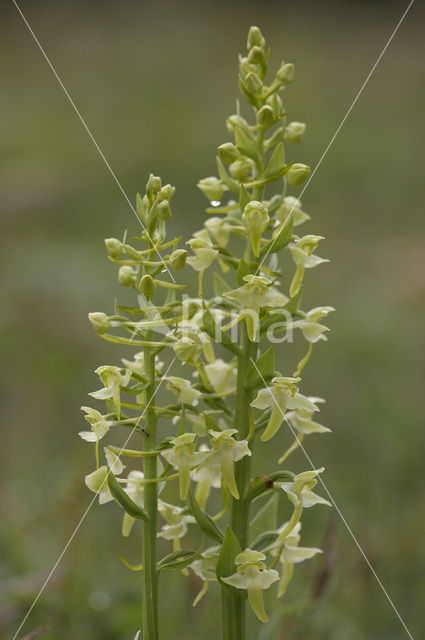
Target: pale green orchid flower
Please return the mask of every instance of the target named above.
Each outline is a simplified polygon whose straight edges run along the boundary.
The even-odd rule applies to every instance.
[[[172,540],[174,551],[178,551],[180,548],[180,539],[186,535],[187,531],[187,525],[195,522],[195,518],[192,516],[185,513],[185,509],[159,500],[158,505],[158,509],[161,515],[167,524],[163,526],[157,534],[158,537],[161,537],[167,540]]]
[[[283,200],[282,204],[277,210],[275,215],[283,224],[291,214],[294,226],[297,226],[301,224],[310,219],[310,216],[302,210],[302,204],[300,200],[292,196],[286,196]]]
[[[317,476],[324,471],[324,467],[319,469],[303,472],[297,475],[292,482],[283,482],[278,484],[287,494],[289,499],[295,506],[299,505],[303,508],[308,508],[318,504],[323,504],[329,506],[331,506],[330,502],[313,492],[312,490],[316,485],[318,481]]]
[[[277,548],[270,551],[274,555],[279,552],[279,559],[283,566],[283,571],[278,589],[278,598],[282,597],[286,591],[288,585],[293,575],[294,565],[308,559],[310,559],[323,551],[319,548],[299,547],[300,538],[301,522],[298,522],[289,535],[281,543],[277,543]],[[277,533],[282,533],[288,525],[288,523],[284,523]]]
[[[127,386],[131,377],[131,371],[128,369],[124,369],[114,366],[100,366],[95,371],[99,376],[105,388],[89,393],[89,395],[97,399],[112,399],[113,404],[118,417],[120,417],[120,409],[121,405],[120,396],[120,386]]]
[[[329,261],[328,259],[325,259],[315,255],[313,253],[319,242],[324,237],[313,235],[307,235],[288,245],[291,252],[293,261],[296,265],[296,271],[290,287],[290,293],[291,297],[295,296],[298,292],[301,286],[304,274],[304,270],[307,268],[312,268]]]
[[[317,405],[309,398],[299,393],[297,383],[301,378],[281,377],[274,377],[270,387],[259,390],[257,396],[251,404],[252,407],[259,409],[266,409],[271,408],[271,415],[265,430],[261,437],[261,441],[266,441],[273,437],[279,429],[285,417],[286,410],[304,410],[311,413],[318,411]]]
[[[90,442],[97,442],[105,436],[113,422],[105,420],[103,415],[98,411],[90,407],[84,406],[80,408],[86,413],[85,418],[91,425],[91,431],[81,431],[78,435],[84,440]]]
[[[176,356],[182,363],[196,364],[202,349],[202,344],[197,334],[193,334],[191,335],[182,335],[178,337],[176,342],[173,345],[173,349]]]
[[[199,397],[202,395],[200,391],[194,388],[188,380],[179,377],[171,376],[166,377],[167,383],[167,389],[171,390],[177,397],[179,401],[183,404],[197,404]]]
[[[232,393],[236,388],[236,383],[237,373],[235,363],[233,362],[228,363],[218,357],[214,363],[210,363],[204,367],[208,379],[216,392],[222,394]]]
[[[219,488],[221,485],[221,471],[218,463],[215,465],[205,466],[201,466],[191,472],[191,477],[197,484],[195,493],[195,497],[201,509],[204,509],[212,488]],[[203,443],[198,450],[202,452],[209,452],[208,447]]]
[[[270,220],[266,206],[260,201],[253,200],[247,204],[243,212],[242,221],[249,233],[250,241],[253,253],[257,258],[260,254],[260,249],[262,233],[268,226]]]
[[[224,192],[228,190],[228,187],[220,180],[216,176],[211,176],[200,180],[197,184],[198,188],[203,192],[210,202],[219,202],[223,196]]]
[[[303,434],[322,433],[330,432],[330,429],[312,420],[313,412],[307,411],[299,408],[298,410],[287,413],[285,417],[296,431]]]
[[[247,440],[235,440],[233,436],[238,431],[235,429],[226,429],[222,431],[210,431],[211,439],[211,449],[199,467],[219,466],[222,478],[222,482],[229,490],[233,497],[239,500],[239,494],[234,474],[234,462],[238,461],[247,455],[251,455]]]
[[[143,351],[135,353],[133,361],[128,360],[123,358],[121,360],[126,368],[137,374],[142,376],[145,374],[144,355]],[[159,360],[158,355],[155,358],[155,364],[156,372],[160,373],[163,368],[164,364],[163,362]]]
[[[305,318],[296,321],[291,324],[291,328],[300,328],[302,331],[305,339],[309,342],[314,343],[320,340],[328,340],[323,333],[329,331],[328,327],[318,322],[327,315],[335,309],[329,306],[325,306],[323,307],[317,307],[307,312]]]
[[[85,476],[85,483],[88,488],[99,496],[99,504],[104,504],[113,500],[113,498],[110,492],[107,480],[108,472],[108,467],[105,465],[91,473]]]
[[[227,245],[229,239],[231,226],[227,223],[225,219],[218,217],[210,217],[204,224],[207,229],[213,236],[217,244],[223,247]]]
[[[196,434],[192,433],[186,433],[171,439],[172,448],[163,451],[162,455],[166,460],[170,464],[177,468],[179,474],[180,496],[182,500],[186,499],[189,487],[190,479],[190,474],[191,468],[196,467],[203,462],[207,454],[207,452],[195,451],[195,444]]]
[[[191,247],[195,255],[196,256],[189,256],[186,261],[192,268],[199,272],[203,271],[210,266],[218,254],[218,250],[212,248],[211,241],[204,240],[200,238],[193,238],[187,242]]]
[[[217,561],[219,556],[220,548],[219,546],[213,546],[202,552],[200,558],[194,561],[190,566],[193,571],[203,582],[202,588],[196,597],[193,603],[195,607],[208,591],[208,583],[217,581],[216,574],[216,569]]]
[[[268,622],[268,617],[264,609],[263,590],[267,589],[275,582],[280,579],[277,571],[273,569],[266,569],[264,562],[266,556],[260,552],[247,549],[236,556],[235,561],[237,568],[237,572],[228,577],[222,578],[223,582],[239,589],[247,590],[248,598],[250,604],[255,614],[260,621],[265,623]]]
[[[248,275],[243,278],[246,284],[234,290],[225,293],[224,296],[233,300],[240,304],[244,310],[237,316],[236,321],[245,318],[248,334],[251,341],[255,340],[257,334],[259,323],[259,314],[262,307],[268,307],[275,308],[283,306],[289,299],[271,286],[272,282],[270,278],[263,276]]]

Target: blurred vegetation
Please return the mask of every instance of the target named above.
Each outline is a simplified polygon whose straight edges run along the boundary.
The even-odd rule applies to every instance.
[[[304,196],[304,208],[314,216],[307,230],[327,236],[321,251],[332,263],[308,275],[305,305],[331,304],[337,308],[328,345],[319,345],[305,374],[305,390],[328,398],[320,420],[333,428],[332,436],[308,440],[307,448],[315,464],[326,466],[325,482],[416,639],[424,635],[425,568],[423,370],[424,257],[423,168],[423,113],[425,108],[423,14],[418,2],[412,9]],[[119,293],[115,269],[106,259],[102,238],[138,232],[133,215],[11,3],[1,24],[0,52],[3,60],[0,135],[2,334],[2,471],[0,544],[0,637],[11,638],[91,499],[82,479],[92,465],[91,449],[76,436],[83,424],[79,406],[87,402],[87,391],[97,388],[96,365],[116,362],[122,352],[98,340],[86,319],[88,311],[111,310],[113,297]],[[289,118],[308,122],[306,141],[290,153],[314,167],[408,3],[248,3],[135,3],[125,0],[119,3],[21,3],[28,19],[131,199],[144,185],[151,170],[177,186],[172,225],[185,238],[202,224],[204,200],[194,185],[199,178],[215,173],[215,147],[227,139],[223,119],[235,109],[237,53],[243,50],[249,24],[259,24],[271,45],[276,66],[282,58],[296,63],[296,81],[285,95]],[[320,559],[303,565],[265,634],[250,620],[251,637],[266,640],[394,640],[408,637],[340,519],[325,509],[309,514],[304,527],[305,544],[327,546],[326,563]],[[45,624],[51,628],[45,640],[132,640],[140,624],[140,577],[124,568],[118,555],[139,562],[138,530],[129,541],[121,539],[118,509],[95,506],[87,516],[19,636]],[[190,585],[177,574],[162,578],[162,638],[218,638],[217,594],[192,611],[191,602],[199,587],[195,577]],[[319,594],[310,610],[296,614],[313,588]],[[309,466],[301,453],[291,462],[300,472]]]

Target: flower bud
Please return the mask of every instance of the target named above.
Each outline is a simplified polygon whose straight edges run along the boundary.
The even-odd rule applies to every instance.
[[[223,144],[218,147],[218,152],[220,157],[223,162],[227,163],[231,163],[239,158],[240,154],[236,146],[233,143],[229,142]]]
[[[196,360],[197,356],[199,355],[200,349],[199,343],[193,338],[188,336],[184,336],[179,338],[177,342],[173,345],[173,349],[176,356],[180,361],[184,363],[190,361]]]
[[[233,114],[226,119],[226,127],[229,133],[233,135],[234,135],[235,127],[243,125],[248,126],[246,120],[240,116],[236,114]]]
[[[145,296],[147,300],[151,299],[156,289],[156,285],[154,280],[151,275],[147,274],[140,279],[139,285],[139,290],[141,294]]]
[[[282,63],[280,68],[276,75],[277,80],[278,80],[282,83],[288,84],[292,82],[294,75],[294,71],[295,69],[293,63]]]
[[[265,63],[265,59],[264,52],[262,48],[258,46],[253,46],[249,52],[248,57],[248,62],[251,64],[257,64],[264,65]]]
[[[186,263],[187,253],[187,251],[182,249],[177,249],[171,254],[169,259],[170,263],[171,266],[177,270],[179,269],[183,269]]]
[[[277,93],[275,93],[267,99],[267,104],[272,107],[276,119],[278,119],[282,114],[283,116],[283,105],[282,101],[280,97]]]
[[[125,286],[131,286],[134,282],[135,275],[134,272],[133,268],[130,266],[121,266],[118,273],[118,277],[119,283]]]
[[[287,126],[285,130],[285,139],[292,144],[296,144],[300,142],[305,131],[306,127],[305,123],[297,122],[290,122]]]
[[[260,126],[265,128],[273,125],[276,120],[273,108],[269,105],[264,105],[257,113],[257,121]]]
[[[108,238],[104,240],[105,244],[107,250],[109,255],[113,258],[119,258],[122,252],[122,245],[121,241],[115,238]]]
[[[254,96],[260,95],[263,87],[263,83],[256,73],[251,72],[246,75],[244,80],[244,84],[246,89],[247,89],[248,93]]]
[[[101,335],[105,333],[109,330],[110,325],[108,316],[102,312],[94,312],[88,314],[89,320],[96,332]]]
[[[159,200],[167,200],[169,201],[173,195],[175,191],[175,187],[169,184],[167,184],[162,187],[158,193],[157,198]]]
[[[289,169],[286,174],[286,178],[289,184],[293,186],[299,186],[305,179],[309,173],[310,169],[307,165],[300,163],[294,163]]]
[[[246,205],[242,217],[242,221],[249,232],[252,249],[255,256],[258,257],[259,255],[261,236],[267,226],[269,221],[269,217],[267,209],[263,203],[258,201],[253,200]]]
[[[146,187],[146,191],[149,195],[153,192],[159,192],[162,184],[161,179],[159,176],[155,176],[152,174],[150,174],[149,177]]]
[[[171,212],[168,200],[161,200],[157,205],[158,217],[163,220],[167,220],[171,218]]]
[[[234,162],[229,166],[229,170],[230,174],[235,180],[242,181],[248,177],[251,172],[252,168],[252,163],[249,159],[244,157],[244,158],[239,159]]]
[[[205,195],[210,201],[220,201],[224,193],[227,189],[226,185],[220,180],[216,177],[208,177],[199,181],[197,185],[198,187]]]
[[[264,47],[265,43],[265,40],[260,29],[255,26],[251,26],[248,35],[247,44],[247,48],[250,49],[255,46]]]

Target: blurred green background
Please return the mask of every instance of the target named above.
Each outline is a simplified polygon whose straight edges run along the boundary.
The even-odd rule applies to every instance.
[[[327,236],[320,253],[332,263],[308,275],[304,307],[326,304],[336,306],[329,342],[318,345],[304,377],[309,392],[328,398],[320,420],[334,429],[331,436],[307,439],[306,446],[316,466],[326,466],[325,482],[415,638],[424,637],[425,567],[423,369],[424,258],[423,149],[425,103],[423,9],[416,2],[304,196],[304,208],[314,217],[305,230]],[[90,310],[112,311],[112,300],[119,292],[114,266],[107,262],[102,238],[138,232],[134,217],[11,2],[3,11],[0,44],[2,62],[0,136],[2,395],[0,574],[0,637],[10,640],[91,499],[82,479],[93,465],[91,448],[76,435],[84,427],[79,407],[99,384],[93,370],[101,363],[116,363],[122,352],[97,339],[86,318]],[[195,185],[199,178],[215,173],[215,148],[228,138],[224,118],[234,111],[237,94],[237,53],[244,50],[248,25],[257,23],[266,35],[276,69],[282,58],[296,63],[296,80],[283,99],[291,119],[308,122],[304,144],[289,150],[292,159],[315,165],[406,7],[406,2],[213,2],[26,2],[20,5],[130,198],[143,189],[150,170],[177,186],[171,230],[187,237],[203,224],[204,198]],[[119,554],[139,562],[139,538],[121,539],[118,509],[94,506],[86,518],[18,637],[46,623],[51,640],[132,640],[140,624],[140,576],[124,569]],[[306,516],[304,543],[327,547],[328,576],[313,607],[301,615],[292,611],[323,579],[323,559],[302,565],[285,599],[274,611],[267,636],[250,617],[251,638],[290,640],[407,639],[407,635],[340,519],[321,509]],[[219,638],[216,594],[193,611],[191,603],[199,587],[198,580],[168,573],[162,581],[162,638]],[[309,468],[301,453],[290,462],[297,471]],[[281,349],[281,368],[285,369],[285,349]]]

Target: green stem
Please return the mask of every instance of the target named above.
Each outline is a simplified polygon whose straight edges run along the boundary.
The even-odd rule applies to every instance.
[[[157,587],[157,564],[156,555],[157,533],[158,491],[156,482],[157,476],[157,457],[153,455],[145,457],[143,465],[144,473],[144,478],[148,481],[144,489],[144,508],[148,517],[148,521],[143,523],[143,601],[142,605],[143,619],[143,640],[158,640]],[[145,424],[144,451],[152,451],[156,450],[156,438],[157,416],[154,410],[155,380],[155,355],[151,347],[145,347],[144,352],[145,373],[148,383],[145,393],[146,406]]]

